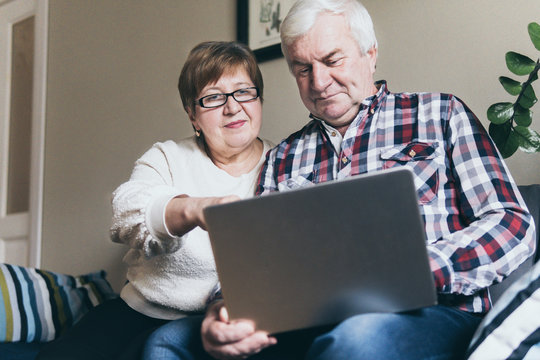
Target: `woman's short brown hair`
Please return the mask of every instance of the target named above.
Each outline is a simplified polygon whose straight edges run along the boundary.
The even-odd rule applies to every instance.
[[[210,41],[200,43],[192,49],[183,67],[179,78],[178,87],[183,105],[186,110],[190,109],[194,115],[195,111],[195,101],[204,87],[219,80],[222,75],[230,71],[234,71],[238,67],[243,67],[254,84],[257,88],[258,86],[261,102],[263,98],[263,88],[264,86],[262,76],[253,52],[244,44],[236,42],[214,41]]]

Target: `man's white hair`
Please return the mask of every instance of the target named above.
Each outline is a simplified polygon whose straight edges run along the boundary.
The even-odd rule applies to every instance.
[[[281,47],[286,59],[290,64],[287,49],[297,38],[306,34],[314,24],[319,14],[326,12],[332,14],[343,15],[349,26],[352,35],[356,41],[362,54],[366,54],[370,49],[378,46],[371,18],[365,7],[357,0],[297,0],[291,8],[280,27]]]

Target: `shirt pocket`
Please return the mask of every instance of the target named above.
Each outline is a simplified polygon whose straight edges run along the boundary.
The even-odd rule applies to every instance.
[[[382,168],[387,169],[404,166],[410,168],[415,175],[414,178],[415,185],[418,195],[419,203],[424,204],[432,202],[437,196],[439,185],[439,170],[441,167],[441,157],[439,143],[412,142],[385,149],[381,152]]]

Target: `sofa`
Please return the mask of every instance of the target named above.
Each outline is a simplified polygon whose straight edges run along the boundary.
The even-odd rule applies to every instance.
[[[0,360],[33,360],[43,344],[56,338],[82,317],[91,308],[111,298],[118,296],[112,289],[106,278],[105,272],[101,271],[76,277],[38,269],[33,269],[6,264],[0,264]],[[515,353],[525,347],[540,344],[540,316],[538,312],[517,324],[503,321],[516,313],[523,304],[530,306],[530,300],[539,301],[533,304],[536,309],[540,309],[540,250],[533,255],[501,283],[493,285],[490,290],[494,307],[480,326],[471,344],[470,352],[471,360],[482,359],[495,359],[492,355],[486,356],[485,351],[490,348],[492,343],[504,343],[508,333],[523,334],[524,340],[518,343],[519,349],[510,348],[498,350],[501,355],[504,351]],[[540,228],[540,185],[518,186],[538,228]],[[540,243],[540,232],[537,232],[537,250]],[[525,323],[529,327],[520,329]],[[519,359],[523,357],[509,357]]]
[[[74,324],[88,311],[93,307],[107,300],[118,296],[113,290],[106,278],[105,270],[78,276],[72,276],[49,271],[6,264],[0,264],[0,360],[21,360],[34,359],[40,348],[46,343],[56,338]]]

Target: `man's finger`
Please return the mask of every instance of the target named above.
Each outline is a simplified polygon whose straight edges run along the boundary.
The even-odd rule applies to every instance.
[[[241,359],[255,354],[263,350],[263,349],[276,343],[276,339],[267,335],[265,332],[258,331],[240,341],[219,346],[212,346],[211,348],[207,349],[211,355],[219,359]]]
[[[219,321],[214,321],[210,326],[208,330],[210,336],[210,340],[214,343],[229,344],[227,343],[237,342],[251,335],[256,331],[252,323],[247,321],[239,321],[232,323],[227,323]]]
[[[228,311],[227,311],[225,306],[222,306],[219,311],[219,317],[222,322],[228,323],[229,321]]]

